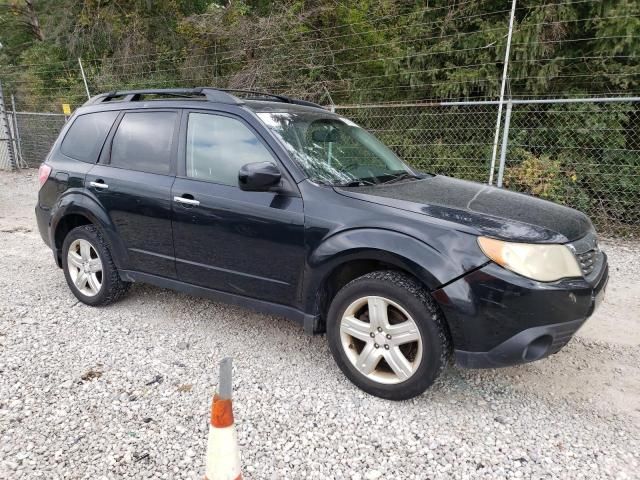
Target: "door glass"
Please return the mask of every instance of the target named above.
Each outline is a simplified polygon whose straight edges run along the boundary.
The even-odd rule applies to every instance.
[[[172,142],[177,114],[173,112],[147,112],[141,113],[133,112],[125,114],[113,139],[111,155],[111,165],[123,168],[151,173],[166,174],[170,173]]]
[[[105,111],[103,112],[91,113],[78,116],[74,121],[66,135],[60,147],[63,154],[80,161],[91,163],[95,163],[99,152],[115,119],[119,112],[115,111]]]
[[[241,167],[248,163],[267,161],[275,162],[271,154],[255,134],[239,120],[219,115],[191,113],[188,120],[186,153],[187,161],[187,177],[233,186],[238,186],[238,173]]]

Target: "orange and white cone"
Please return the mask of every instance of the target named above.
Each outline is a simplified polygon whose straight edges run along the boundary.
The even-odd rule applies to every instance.
[[[233,416],[231,394],[232,390],[231,371],[231,358],[224,358],[220,365],[220,377],[218,391],[214,396],[212,401],[207,453],[206,471],[205,480],[241,480],[240,456]]]

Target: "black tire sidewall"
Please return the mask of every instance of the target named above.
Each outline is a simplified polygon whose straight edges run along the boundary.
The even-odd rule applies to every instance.
[[[391,282],[365,276],[352,282],[343,288],[334,298],[330,306],[327,319],[327,336],[330,349],[336,362],[345,375],[357,386],[366,392],[378,397],[394,400],[406,400],[421,394],[435,381],[443,367],[443,346],[441,341],[442,331],[431,315],[437,314],[430,311],[422,298]],[[346,355],[342,346],[339,326],[343,313],[352,302],[364,296],[380,296],[396,302],[410,314],[416,323],[422,339],[422,358],[416,372],[406,381],[395,384],[382,384],[369,379],[359,372]]]
[[[111,284],[112,274],[111,270],[110,254],[106,248],[95,227],[80,226],[74,229],[67,235],[63,243],[62,252],[62,262],[65,278],[72,292],[81,302],[91,306],[100,305],[106,302],[109,297],[109,293],[113,286]],[[88,296],[81,293],[77,288],[70,277],[67,257],[70,245],[77,239],[82,239],[86,240],[91,244],[98,254],[102,263],[102,285],[100,290],[96,296]]]

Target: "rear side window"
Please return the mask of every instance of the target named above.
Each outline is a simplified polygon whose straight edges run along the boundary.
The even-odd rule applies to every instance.
[[[238,170],[247,163],[267,161],[275,162],[271,154],[254,133],[239,120],[219,115],[209,114],[191,113],[188,120],[186,153],[187,159],[187,176],[193,178],[204,180],[231,186],[238,186]]]
[[[111,165],[123,168],[151,173],[166,174],[170,173],[172,143],[177,116],[176,112],[151,112],[137,113],[125,113],[113,139],[111,153]]]
[[[110,129],[114,121],[118,114],[116,111],[103,111],[105,112],[88,113],[77,117],[69,129],[61,145],[60,149],[63,154],[74,159],[90,163],[95,163]]]

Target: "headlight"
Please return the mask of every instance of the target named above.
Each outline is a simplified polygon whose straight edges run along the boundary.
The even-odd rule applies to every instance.
[[[478,243],[484,254],[499,265],[523,276],[543,282],[550,282],[564,278],[581,277],[582,273],[573,253],[567,246],[558,244],[533,244],[506,242],[486,237],[478,237]]]

